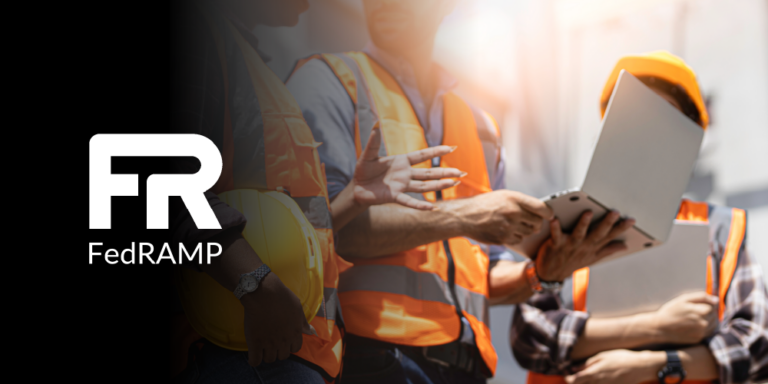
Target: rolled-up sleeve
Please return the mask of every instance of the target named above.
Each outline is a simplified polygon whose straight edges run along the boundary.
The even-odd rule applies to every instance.
[[[720,374],[720,383],[729,384],[755,382],[768,382],[768,293],[761,268],[744,247],[739,255],[739,261],[726,297],[726,308],[721,325],[716,333],[708,342],[708,346],[718,365]]]
[[[583,331],[588,317],[587,313],[569,310],[562,308],[558,299],[554,294],[535,294],[525,303],[518,305],[514,315],[510,332],[510,343],[513,354],[520,366],[534,372],[553,375],[571,373],[570,368],[572,364],[570,357],[571,352],[579,337]]]

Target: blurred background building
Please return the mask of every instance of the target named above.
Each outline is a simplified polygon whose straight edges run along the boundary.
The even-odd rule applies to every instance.
[[[681,57],[696,71],[712,119],[686,197],[747,209],[748,213],[748,246],[768,272],[768,0],[485,0],[460,0],[456,10],[443,21],[433,58],[459,78],[458,93],[493,115],[500,124],[507,157],[507,187],[537,196],[578,185],[585,173],[600,126],[598,99],[605,81],[616,61],[623,55],[665,49]],[[262,50],[273,57],[268,65],[285,80],[297,59],[319,52],[336,52],[361,49],[368,39],[360,0],[310,0],[311,6],[295,28],[257,28]],[[513,306],[500,306],[491,310],[492,331],[500,363],[493,383],[525,383],[525,372],[513,361],[508,344],[508,332]]]

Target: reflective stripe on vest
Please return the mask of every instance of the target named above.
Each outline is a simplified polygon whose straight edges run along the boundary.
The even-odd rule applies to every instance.
[[[718,310],[720,320],[722,321],[725,308],[725,298],[738,261],[739,253],[744,240],[746,225],[746,216],[744,211],[740,209],[711,206],[706,203],[682,200],[676,219],[701,222],[710,222],[710,240],[711,248],[717,250],[716,244],[724,245],[722,258],[718,267],[719,273],[713,269],[716,265],[712,254],[707,257],[707,278],[706,291],[710,294],[717,292],[720,302]],[[587,311],[587,291],[589,280],[589,267],[575,271],[570,281],[566,281],[566,285],[570,285],[573,297],[569,300],[565,297],[563,303],[566,308],[578,311]],[[546,375],[529,372],[527,384],[561,384],[565,382],[562,376],[554,375]],[[685,380],[685,384],[698,384],[711,383],[708,381]]]
[[[340,275],[339,293],[349,333],[402,345],[427,346],[444,344],[459,339],[460,325],[456,302],[473,330],[476,344],[487,367],[495,373],[497,357],[491,342],[488,321],[488,289],[487,285],[488,259],[481,246],[465,238],[453,238],[446,241],[435,242],[389,256],[358,261]],[[397,82],[386,70],[362,52],[352,52],[338,55],[315,55],[299,63],[297,69],[309,60],[320,59],[330,66],[346,90],[355,107],[355,140],[358,157],[376,124],[382,130],[383,140],[380,155],[395,155],[408,153],[428,147],[423,130],[409,101]],[[440,166],[458,168],[468,173],[460,185],[442,191],[442,198],[446,200],[471,196],[491,191],[483,147],[476,128],[496,123],[486,115],[477,114],[462,100],[451,92],[444,96],[444,145],[459,146],[454,152],[441,158]],[[455,268],[453,293],[449,287],[449,261],[445,245],[449,246]],[[434,192],[418,196],[431,202],[437,200]],[[427,168],[432,166],[426,161],[413,166]],[[479,122],[475,115],[483,117]]]
[[[319,367],[328,381],[339,376],[343,349],[342,331],[337,323],[343,323],[337,290],[338,282],[337,256],[334,251],[332,227],[324,168],[321,163],[316,149],[320,144],[315,141],[297,103],[285,86],[265,64],[237,27],[223,17],[215,18],[203,11],[212,32],[223,70],[225,89],[225,119],[223,140],[220,144],[224,165],[221,177],[212,190],[215,193],[244,188],[264,190],[283,190],[294,199],[316,231],[323,257],[323,275],[324,281],[323,304],[311,323],[319,336],[303,335],[303,346],[295,355]],[[230,335],[207,335],[205,330],[216,327],[203,327],[190,317],[190,322],[199,334],[210,339],[216,339],[222,347],[237,350],[248,350],[244,340]],[[242,324],[243,306],[235,299],[227,311]],[[230,291],[225,299],[235,298]],[[264,124],[256,124],[259,116]],[[196,311],[186,310],[188,316]],[[249,83],[239,79],[251,79]],[[230,82],[234,77],[240,80]]]

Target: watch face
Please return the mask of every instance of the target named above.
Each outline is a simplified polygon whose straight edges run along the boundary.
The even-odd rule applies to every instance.
[[[251,275],[246,275],[241,277],[241,285],[246,292],[250,292],[254,291],[257,287],[258,283],[255,277]]]

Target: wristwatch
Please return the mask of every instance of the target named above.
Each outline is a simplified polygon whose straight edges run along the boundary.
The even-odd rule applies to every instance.
[[[266,264],[263,264],[255,270],[248,273],[242,274],[240,278],[239,283],[234,291],[235,296],[239,299],[244,295],[251,292],[255,291],[259,286],[261,282],[271,270]]]
[[[682,366],[682,364],[676,351],[666,351],[667,357],[667,363],[658,373],[659,384],[677,384],[682,383],[686,376],[686,373]]]
[[[559,291],[563,287],[563,282],[557,282],[543,281],[539,279],[536,269],[535,262],[534,260],[530,260],[525,267],[525,273],[531,286],[533,290],[540,293],[543,292],[549,292],[554,293]]]

